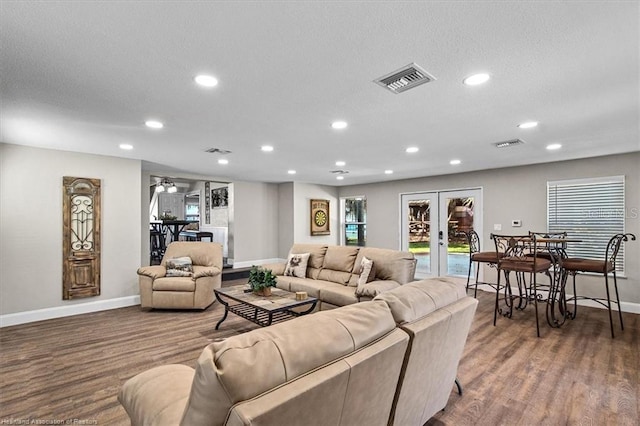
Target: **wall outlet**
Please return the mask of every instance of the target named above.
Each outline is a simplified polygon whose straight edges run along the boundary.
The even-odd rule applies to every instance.
[[[511,226],[514,227],[521,227],[522,225],[522,221],[518,219],[519,220],[512,220]]]
[[[502,229],[502,228],[501,224],[494,224],[493,229],[495,231],[501,231]]]

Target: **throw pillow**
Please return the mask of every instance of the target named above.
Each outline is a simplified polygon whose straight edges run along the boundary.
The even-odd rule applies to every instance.
[[[374,280],[375,278],[375,267],[373,261],[363,256],[360,267],[360,274],[357,284],[358,288],[359,287],[365,284]]]
[[[287,262],[284,273],[285,276],[293,276],[302,278],[306,277],[307,264],[311,253],[298,253],[296,254],[290,253],[288,257]]]
[[[193,272],[192,262],[190,257],[180,257],[176,258],[168,259],[165,264],[166,270],[166,276],[171,277],[187,277],[192,276]]]

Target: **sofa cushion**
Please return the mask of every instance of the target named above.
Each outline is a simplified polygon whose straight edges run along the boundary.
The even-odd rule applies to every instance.
[[[338,309],[320,312],[227,338],[211,343],[200,355],[187,408],[182,419],[182,424],[223,424],[231,407],[238,402],[247,400],[315,369],[349,354],[384,336],[395,329],[395,323],[387,305],[379,300],[355,304]],[[300,356],[301,347],[305,349],[305,356]]]
[[[323,302],[338,306],[344,306],[359,302],[358,301],[354,288],[334,283],[328,283],[320,289],[320,298]]]
[[[191,258],[185,256],[176,258],[168,259],[165,264],[167,277],[189,277],[193,275],[193,270]]]
[[[194,280],[190,277],[164,277],[153,280],[152,289],[155,291],[171,291],[190,292],[194,292],[196,284]]]
[[[354,262],[356,258],[359,248],[350,246],[329,246],[327,250],[322,268],[318,275],[317,279],[338,283],[345,285],[350,281],[352,271],[354,267]]]
[[[324,287],[328,285],[339,285],[334,283],[330,283],[326,281],[320,280],[303,279],[292,277],[289,282],[289,291],[294,292],[305,291],[310,296],[320,299],[320,290]]]
[[[327,250],[327,245],[313,244],[294,244],[289,252],[294,254],[305,253],[310,253],[308,264],[308,268],[320,269],[323,265],[325,254]]]
[[[403,285],[390,291],[384,292],[375,297],[374,300],[381,300],[386,302],[390,307],[395,320],[399,324],[411,322],[423,317],[466,296],[466,291],[465,286],[449,278],[430,278]]]
[[[376,266],[376,279],[381,280],[391,280],[396,281],[401,284],[405,284],[414,280],[416,261],[414,255],[410,252],[368,247],[362,247],[359,252],[355,264],[359,266],[364,256],[372,260]],[[357,275],[360,275],[356,268],[352,272]]]
[[[310,253],[290,253],[288,256],[287,263],[284,272],[284,276],[293,276],[297,277],[302,278],[306,277],[306,273],[308,260],[310,256]]]

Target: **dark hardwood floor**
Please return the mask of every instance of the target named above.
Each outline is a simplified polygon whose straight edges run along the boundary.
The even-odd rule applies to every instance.
[[[427,423],[435,425],[638,425],[640,398],[640,315],[624,314],[625,330],[610,339],[607,311],[593,308],[581,308],[579,318],[569,322],[561,329],[541,328],[541,338],[536,338],[533,309],[515,313],[513,319],[499,318],[496,328],[492,326],[493,296],[489,293],[479,292],[479,306],[457,375],[465,390],[460,397],[453,386],[448,406]],[[128,417],[116,398],[122,383],[132,376],[154,366],[170,363],[181,363],[192,366],[204,347],[214,339],[242,333],[258,326],[231,314],[218,331],[213,328],[224,310],[216,303],[205,311],[141,311],[138,306],[51,320],[0,329],[0,425],[25,419],[56,420],[83,421],[87,424],[114,425],[128,424]],[[226,281],[225,286],[238,282]]]

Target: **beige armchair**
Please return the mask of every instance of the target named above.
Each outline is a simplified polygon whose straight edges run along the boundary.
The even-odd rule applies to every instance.
[[[142,267],[138,269],[141,305],[142,308],[179,309],[205,309],[214,302],[214,288],[221,288],[221,274],[223,265],[222,254],[222,247],[219,243],[203,242],[173,242],[167,248],[160,265]],[[172,259],[190,257],[193,271],[191,276],[167,276],[167,262]]]

